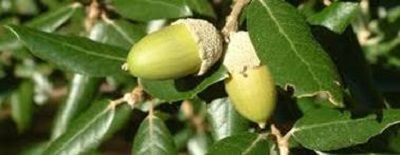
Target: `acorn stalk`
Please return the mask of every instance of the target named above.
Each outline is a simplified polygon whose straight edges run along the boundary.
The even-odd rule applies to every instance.
[[[235,109],[243,116],[248,119],[259,124],[260,128],[264,128],[267,120],[272,114],[275,108],[276,102],[276,92],[274,82],[267,66],[262,64],[257,55],[247,32],[238,32],[231,35],[230,42],[223,63],[230,75],[225,81],[225,88],[234,105]]]
[[[132,47],[127,59],[128,69],[132,75],[142,78],[160,80],[177,78],[189,75],[191,74],[202,75],[220,58],[222,51],[222,41],[216,28],[211,24],[206,21],[197,19],[183,19],[175,22],[168,26],[145,37]]]

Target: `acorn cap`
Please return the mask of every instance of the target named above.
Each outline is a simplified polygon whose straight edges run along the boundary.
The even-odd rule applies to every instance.
[[[230,73],[245,73],[247,69],[257,67],[261,65],[261,61],[260,61],[252,44],[248,33],[247,32],[239,31],[241,32],[232,33],[230,36],[230,40],[231,40],[227,48],[227,51],[224,58],[223,64],[227,69]]]
[[[201,66],[197,74],[199,76],[204,74],[214,63],[218,61],[222,54],[222,40],[220,36],[219,31],[210,23],[204,20],[196,19],[180,19],[170,25],[182,24],[186,25],[192,35],[197,43],[199,48],[199,56],[202,62],[201,61]]]
[[[230,35],[230,42],[227,48],[227,51],[224,58],[223,64],[227,69],[230,74],[229,78],[225,79],[225,89],[229,96],[236,110],[244,117],[258,124],[260,128],[264,128],[267,120],[272,114],[275,108],[276,100],[276,95],[275,86],[271,75],[266,65],[262,65],[251,42],[248,32],[237,32]]]

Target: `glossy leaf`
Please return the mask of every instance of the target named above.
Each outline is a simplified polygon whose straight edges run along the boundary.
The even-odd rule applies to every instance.
[[[116,9],[115,10],[123,16],[129,18],[133,20],[142,21],[148,21],[156,19],[173,18],[177,18],[191,16],[192,13],[188,6],[184,2],[184,0],[113,0],[113,5]]]
[[[124,74],[120,67],[124,62],[128,51],[120,48],[103,44],[97,43],[88,39],[77,37],[71,37],[63,36],[41,32],[33,29],[19,26],[10,26],[8,27],[33,54],[41,58],[68,70],[86,75],[97,76],[102,77],[100,76],[120,75]]]
[[[42,15],[37,17],[33,20],[29,22],[24,26],[26,26],[40,30],[46,32],[53,32],[63,24],[70,19],[77,9],[82,9],[82,7],[79,3],[75,3],[70,5],[69,5],[50,12],[48,12]]]
[[[190,99],[196,96],[200,92],[207,88],[209,86],[220,81],[221,81],[227,77],[225,68],[221,64],[218,69],[218,70],[210,71],[205,75],[196,77],[194,76],[190,76],[174,80],[160,80],[162,81],[153,80],[139,79],[144,89],[151,95],[158,98],[169,102],[181,100],[186,99]],[[218,67],[217,65],[213,67]]]
[[[76,4],[69,5],[65,7],[60,8],[56,10],[48,12],[33,19],[25,24],[26,26],[34,28],[42,31],[49,32],[53,32],[62,25],[66,23],[71,17],[75,12],[78,9],[82,9],[82,6],[76,3]],[[9,31],[3,31],[5,32],[0,32],[0,34],[3,33],[0,37],[0,50],[5,50],[16,49],[20,47],[21,47],[21,45],[18,41],[17,37]]]
[[[274,144],[273,143],[268,137],[268,135],[264,134],[248,133],[244,133],[246,134],[242,134],[231,136],[221,140],[214,144],[207,154],[208,155],[221,155],[225,154],[240,155],[268,155],[270,154],[270,150],[272,150]]]
[[[340,34],[351,24],[352,20],[357,14],[359,11],[359,4],[354,2],[344,2],[336,1],[332,3],[332,4],[325,8],[320,12],[308,18],[308,22],[313,25],[318,25],[323,26],[329,29],[330,30]]]
[[[313,30],[314,37],[320,42],[323,48],[327,51],[330,56],[334,58],[335,63],[338,68],[344,83],[349,91],[354,102],[353,109],[361,113],[367,113],[382,108],[384,104],[380,92],[378,92],[373,83],[370,68],[360,45],[359,44],[356,36],[350,27],[345,31],[341,34],[337,34],[322,27],[314,27]],[[383,77],[380,73],[379,77]]]
[[[135,155],[176,155],[177,151],[175,146],[174,141],[163,121],[157,117],[149,115],[145,120],[143,120],[137,132],[133,143],[133,147],[132,154]]]
[[[384,110],[382,116],[372,115],[362,118],[352,119],[349,112],[342,113],[339,111],[331,109],[318,109],[308,113],[299,120],[298,120],[294,126],[292,136],[301,144],[305,147],[311,149],[322,151],[336,150],[337,149],[348,147],[367,142],[371,138],[383,132],[387,128],[395,124],[400,123],[400,110]]]
[[[109,21],[100,21],[95,24],[91,30],[90,33],[89,37],[96,41],[116,46],[123,48],[127,50],[130,50],[131,46],[138,41],[144,36],[145,36],[144,28],[137,25],[124,20],[117,20],[115,21],[111,20],[107,20]]]
[[[230,136],[247,131],[249,126],[249,122],[244,118],[235,110],[233,105],[229,99],[230,98],[218,98],[220,99],[213,100],[208,106],[207,114],[209,125],[210,123],[210,128],[214,141],[217,141]]]
[[[43,154],[50,155],[59,155],[82,154],[92,150],[97,147],[108,137],[122,127],[122,125],[126,122],[129,117],[130,111],[130,107],[126,105],[117,106],[113,105],[108,101],[103,101],[99,102],[95,102],[86,112],[79,116],[76,120],[71,123],[71,125],[63,135],[51,142],[46,150]]]
[[[213,9],[208,0],[185,0],[186,3],[190,8],[194,12],[201,15],[210,17],[215,18],[216,18],[216,15]]]
[[[17,91],[14,92],[11,97],[11,112],[12,117],[16,124],[19,132],[23,132],[27,130],[31,125],[32,124],[33,108],[34,104],[33,101],[34,89],[34,85],[32,81],[26,80],[20,84],[20,85]]]
[[[297,9],[284,1],[280,0],[253,0],[248,9],[248,28],[250,36],[258,55],[262,62],[268,66],[274,78],[278,85],[287,89],[288,85],[294,88],[294,95],[297,97],[302,97],[318,95],[325,96],[336,106],[343,107],[340,82],[340,78],[332,61],[317,42],[313,38],[303,16],[299,13]]]
[[[56,116],[54,120],[54,126],[53,126],[51,139],[55,139],[62,135],[71,125],[71,121],[77,117],[80,113],[87,109],[90,104],[97,93],[99,81],[100,79],[78,74],[75,74],[70,84],[68,95],[65,102],[63,103],[58,111]]]

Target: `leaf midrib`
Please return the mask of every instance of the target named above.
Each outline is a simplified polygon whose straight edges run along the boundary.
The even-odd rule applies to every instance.
[[[352,120],[353,119],[348,120],[332,121],[324,123],[314,124],[316,125],[308,125],[310,126],[305,125],[304,127],[293,128],[293,134],[299,131],[307,130],[311,130],[311,129],[324,127],[336,124],[345,124],[351,122],[358,122],[374,120],[377,118],[375,117],[367,117],[367,118]],[[385,119],[390,119],[397,116],[391,116],[393,117],[391,117]],[[400,121],[396,121],[399,122],[400,122]],[[386,122],[385,124],[387,124]]]
[[[104,115],[104,113],[111,112],[107,110],[115,110],[112,108],[108,108],[108,107],[100,113],[93,118],[95,119],[93,119],[84,125],[84,127],[75,134],[67,141],[61,145],[61,147],[55,151],[55,154],[59,154],[59,152],[61,152],[64,148],[64,147],[68,146],[68,144],[74,140],[82,133],[88,128],[95,122],[96,122],[98,118]]]
[[[53,42],[61,45],[65,45],[65,46],[75,50],[77,51],[81,51],[83,53],[87,53],[85,54],[90,55],[103,58],[108,59],[119,61],[125,62],[124,61],[126,60],[123,58],[110,55],[107,55],[103,53],[102,54],[93,52],[90,51],[75,45],[67,43],[62,42],[57,39],[50,39],[45,35],[47,34],[41,34],[45,32],[40,32],[42,33],[35,33],[31,36],[37,36],[44,39],[48,40],[49,42]],[[17,37],[20,40],[26,44],[28,44],[22,39],[21,39],[22,37],[16,32],[14,28],[10,27],[8,27]],[[31,33],[33,32],[26,31],[25,32]]]
[[[279,23],[277,19],[274,15],[271,10],[268,6],[263,0],[259,0],[259,1],[264,7],[267,12],[271,17],[271,18],[274,23],[278,28],[278,30],[284,37],[289,43],[292,50],[295,54],[300,60],[302,62],[306,65],[308,71],[311,75],[314,81],[316,81],[317,85],[318,85],[318,89],[322,90],[321,80],[320,82],[314,73],[311,69],[311,65],[301,56],[297,50],[297,49],[293,42],[288,36],[283,29]]]

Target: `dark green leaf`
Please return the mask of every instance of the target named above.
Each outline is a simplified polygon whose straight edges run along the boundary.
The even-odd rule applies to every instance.
[[[23,150],[20,154],[21,155],[42,155],[47,146],[47,143],[46,142],[42,142],[40,143],[36,143],[25,148]]]
[[[71,127],[67,129],[67,130],[63,135],[51,142],[46,150],[43,154],[50,155],[59,155],[82,154],[92,150],[97,147],[107,138],[121,128],[124,123],[126,122],[129,117],[130,111],[130,107],[126,105],[117,106],[113,105],[108,101],[103,101],[99,102],[95,102],[86,112],[79,116],[76,120],[71,123]]]
[[[282,0],[253,0],[249,7],[248,14],[248,27],[249,33],[258,55],[263,63],[269,67],[274,79],[281,87],[286,88],[290,86],[294,88],[294,95],[297,97],[303,97],[317,95],[326,96],[334,105],[343,107],[342,98],[341,86],[340,78],[332,61],[317,42],[313,38],[303,16],[294,7]]]
[[[108,21],[101,21],[96,23],[91,30],[89,38],[96,41],[116,46],[123,48],[127,50],[130,50],[131,46],[138,41],[144,36],[145,36],[144,28],[134,24],[128,22],[123,20],[119,20],[115,21],[110,20]]]
[[[75,74],[70,84],[68,95],[65,102],[63,103],[58,111],[56,116],[54,120],[54,126],[53,126],[51,139],[55,139],[62,135],[70,126],[71,121],[75,118],[88,107],[97,93],[99,81],[100,79],[78,74]]]
[[[34,28],[42,31],[49,32],[53,32],[71,18],[71,17],[75,12],[78,9],[82,9],[81,5],[77,4],[72,4],[53,11],[51,11],[37,17],[25,24],[26,26]],[[8,31],[4,31],[4,34],[0,36],[0,50],[7,50],[20,48],[21,46],[17,40],[18,40],[12,32]],[[0,32],[1,35],[3,32]]]
[[[362,118],[352,119],[349,112],[342,113],[339,111],[331,109],[318,109],[308,113],[304,117],[297,121],[292,131],[292,136],[305,147],[311,149],[323,151],[334,150],[360,144],[367,142],[370,138],[383,132],[387,128],[397,123],[400,123],[400,110],[384,110],[382,116],[372,115]]]
[[[354,17],[356,16],[359,11],[359,4],[354,2],[344,2],[336,1],[324,9],[320,12],[308,18],[308,22],[313,25],[320,25],[325,27],[334,32],[341,34],[351,22]]]
[[[29,80],[24,80],[20,85],[17,91],[12,94],[11,99],[11,107],[12,117],[16,123],[18,128],[19,132],[23,132],[25,131],[31,126],[32,122],[33,108],[34,104],[33,103],[34,87],[33,82]]]
[[[176,155],[177,153],[176,147],[175,147],[173,139],[163,121],[155,116],[150,115],[144,120],[143,120],[137,132],[134,140],[132,154],[135,155]]]
[[[79,3],[76,3],[69,5],[50,12],[48,12],[42,15],[37,17],[33,20],[27,23],[26,26],[40,30],[46,32],[52,32],[54,31],[71,18],[71,17],[75,12],[78,9],[82,9],[82,7]]]
[[[171,18],[177,18],[191,16],[192,13],[188,6],[184,2],[184,0],[113,0],[113,5],[116,9],[115,10],[123,16],[134,20],[141,21],[147,21],[156,19]]]
[[[176,101],[186,99],[190,99],[196,96],[200,92],[207,88],[209,86],[220,81],[221,81],[227,77],[225,68],[222,65],[218,66],[215,65],[214,67],[219,67],[218,70],[210,71],[205,75],[197,77],[191,76],[179,79],[173,80],[167,80],[159,81],[153,80],[139,79],[141,84],[148,93],[153,96],[166,101]]]
[[[323,3],[323,1],[315,0],[308,0],[303,2],[298,6],[298,10],[307,18],[317,13],[323,9],[325,7],[326,7]]]
[[[249,126],[249,122],[244,118],[234,109],[233,105],[230,101],[229,98],[221,98],[213,101],[208,105],[207,115],[209,124],[210,124],[210,128],[214,141],[217,141],[230,136],[247,131]]]
[[[187,147],[187,144],[192,135],[194,135],[194,131],[190,128],[186,128],[173,135],[173,137],[175,144],[176,148],[179,150]]]
[[[398,144],[400,144],[400,129],[398,128],[396,132],[393,132],[392,136],[391,134],[389,141],[388,139],[389,143],[388,141],[389,145],[388,146],[390,149],[391,150],[397,153],[400,153],[400,147],[399,149]]]
[[[334,60],[338,68],[343,80],[344,85],[348,88],[354,102],[353,106],[356,111],[361,113],[373,111],[382,108],[384,104],[379,92],[376,89],[372,78],[370,69],[362,49],[359,44],[356,36],[350,27],[345,31],[341,34],[337,34],[322,27],[314,27],[313,30],[314,37],[320,42],[322,46]],[[382,75],[378,76],[382,78]]]
[[[124,74],[121,69],[121,66],[125,61],[126,56],[129,51],[116,47],[98,43],[85,38],[61,36],[42,32],[28,28],[19,26],[9,26],[8,28],[28,47],[33,54],[43,59],[56,64],[59,66],[74,72],[94,76],[102,76],[119,75]]]
[[[195,11],[194,12],[204,16],[213,17],[211,18],[216,18],[216,15],[213,9],[208,0],[185,0],[186,4],[187,3],[191,10]]]
[[[229,137],[226,138],[221,140],[214,144],[207,154],[210,155],[223,155],[227,154],[234,155],[269,155],[272,147],[274,145],[272,141],[269,139],[267,134],[245,133],[246,134],[242,134]]]

